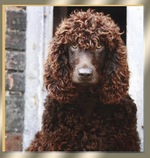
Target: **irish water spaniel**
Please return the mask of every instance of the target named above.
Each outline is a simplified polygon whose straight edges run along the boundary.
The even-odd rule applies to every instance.
[[[140,151],[140,142],[136,125],[137,120],[136,115],[137,109],[135,104],[128,93],[129,83],[129,73],[127,59],[126,47],[121,37],[120,29],[114,22],[109,15],[105,15],[90,9],[86,11],[74,11],[69,18],[64,19],[59,26],[51,43],[48,57],[45,66],[44,80],[48,95],[45,104],[45,109],[43,115],[43,123],[42,130],[36,134],[35,138],[26,150],[27,151]]]

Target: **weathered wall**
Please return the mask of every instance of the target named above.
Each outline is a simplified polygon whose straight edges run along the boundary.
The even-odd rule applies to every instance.
[[[9,150],[9,151],[14,150],[21,150],[22,146],[22,137],[24,113],[24,102],[25,80],[24,72],[25,68],[25,64],[26,60],[25,61],[26,37],[26,12],[25,7],[7,7],[6,10],[6,44],[5,46],[6,50],[5,55],[6,53],[6,63],[5,67],[6,69],[6,151]]]

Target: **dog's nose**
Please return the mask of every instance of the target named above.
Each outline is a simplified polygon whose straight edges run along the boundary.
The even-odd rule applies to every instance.
[[[80,78],[86,79],[87,78],[91,77],[93,72],[94,71],[90,68],[80,68],[78,71]]]

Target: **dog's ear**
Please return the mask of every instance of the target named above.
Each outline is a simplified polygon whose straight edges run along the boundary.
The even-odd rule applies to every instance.
[[[100,90],[100,100],[105,104],[112,104],[119,103],[123,96],[127,94],[128,89],[129,85],[129,74],[130,74],[128,69],[127,58],[126,48],[124,44],[124,43],[120,37],[119,35],[118,38],[114,39],[112,42],[111,46],[106,45],[109,49],[105,51],[107,51],[107,55],[104,67],[103,73],[103,77]]]
[[[54,38],[51,44],[49,54],[45,64],[44,85],[45,84],[47,90],[50,97],[56,100],[61,103],[68,103],[74,99],[76,95],[75,87],[72,84],[72,82],[70,78],[70,70],[68,60],[68,53],[66,49],[64,44],[60,44],[60,39]]]

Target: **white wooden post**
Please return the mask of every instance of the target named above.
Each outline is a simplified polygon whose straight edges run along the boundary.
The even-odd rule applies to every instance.
[[[134,100],[137,106],[137,114],[138,122],[137,127],[141,141],[141,151],[144,151],[143,142],[143,127],[142,129],[143,123],[143,105],[144,107],[143,98],[143,91],[144,91],[143,87],[144,67],[144,32],[143,23],[144,25],[143,16],[143,6],[128,6],[127,9],[127,47],[128,57],[129,67],[131,72],[130,76],[130,87],[129,92]]]
[[[43,89],[43,65],[48,52],[48,47],[50,39],[51,41],[52,36],[53,14],[53,7],[29,6],[27,8],[27,21],[26,42],[26,61],[25,82],[25,106],[24,123],[23,144],[23,149],[26,149],[31,142],[32,138],[33,139],[36,132],[41,129],[42,114],[43,112],[44,105],[45,93]]]

